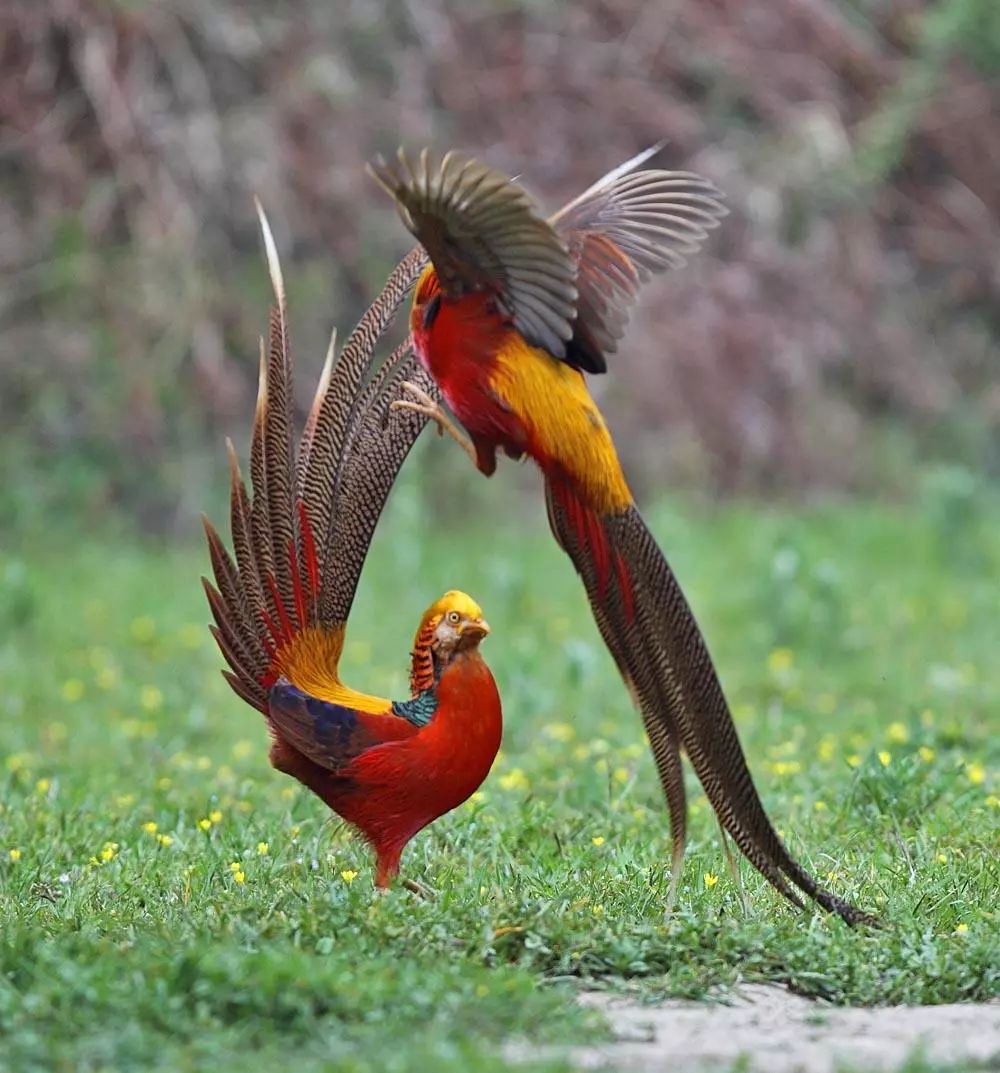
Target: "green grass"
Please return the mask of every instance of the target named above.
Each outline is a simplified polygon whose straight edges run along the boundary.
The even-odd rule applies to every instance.
[[[507,725],[502,755],[480,796],[418,837],[404,856],[404,872],[441,892],[427,903],[403,891],[373,897],[369,856],[311,795],[267,766],[264,725],[220,679],[197,577],[206,568],[203,551],[155,548],[130,539],[21,541],[0,562],[0,1067],[15,1069],[199,1068],[409,1070],[503,1069],[503,1042],[572,1043],[605,1031],[570,1001],[579,986],[627,987],[644,995],[698,995],[745,980],[774,980],[842,1004],[982,1000],[998,992],[998,776],[1000,511],[944,477],[912,510],[846,505],[793,513],[740,507],[652,511],[652,524],[679,572],[710,640],[767,808],[796,854],[836,890],[885,915],[881,932],[851,931],[834,918],[790,910],[745,866],[746,913],[725,868],[711,811],[693,781],[690,843],[676,915],[663,921],[670,844],[663,805],[637,717],[600,643],[571,568],[540,525],[470,533],[466,524],[421,522],[414,488],[400,488],[367,570],[347,643],[347,678],[360,687],[402,697],[410,635],[425,605],[447,587],[464,587],[480,600],[495,630],[484,649],[502,690]]]

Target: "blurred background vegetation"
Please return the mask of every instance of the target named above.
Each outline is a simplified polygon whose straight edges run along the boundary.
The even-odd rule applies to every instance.
[[[362,171],[368,157],[399,144],[463,147],[516,174],[552,208],[638,149],[666,136],[663,165],[702,171],[727,192],[732,212],[702,257],[649,290],[611,375],[595,383],[640,492],[669,483],[713,494],[905,496],[928,478],[946,506],[1000,472],[1000,382],[996,376],[1000,304],[1000,8],[994,0],[608,0],[439,0],[267,3],[119,0],[3,4],[0,22],[0,527],[24,534],[60,515],[83,525],[117,514],[158,533],[187,532],[223,476],[222,437],[245,444],[268,294],[251,198],[258,193],[272,217],[288,278],[301,403],[308,401],[331,325],[351,325],[407,243],[394,211]],[[412,478],[428,495],[451,479],[475,482],[457,451],[421,451]]]

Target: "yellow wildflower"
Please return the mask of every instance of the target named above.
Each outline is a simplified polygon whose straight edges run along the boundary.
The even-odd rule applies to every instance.
[[[909,738],[909,731],[904,723],[897,721],[889,724],[887,731],[887,736],[889,741],[896,744],[901,744],[907,742]]]
[[[629,777],[629,772],[627,768],[623,767],[618,767],[613,772],[612,776],[614,781],[620,784],[627,782]]]
[[[710,872],[708,872],[703,875],[704,886],[708,889],[713,888],[718,882],[718,875]]]
[[[134,619],[130,625],[130,633],[134,641],[141,643],[147,643],[151,641],[155,635],[155,622],[150,616],[143,616]]]
[[[989,794],[985,800],[987,805],[993,808],[1000,808],[1000,796],[993,794]]]
[[[847,763],[852,768],[856,768],[860,766],[862,759],[860,755],[854,752],[847,757]]]
[[[269,846],[268,842],[264,841],[259,841],[257,844],[257,854],[263,856],[269,854]]]
[[[149,821],[141,824],[143,831],[154,836],[158,830],[158,824],[154,821]]]
[[[244,870],[238,869],[232,872],[232,877],[236,884],[244,884],[246,876]]]
[[[977,761],[965,764],[966,774],[970,782],[974,785],[979,785],[983,783],[985,779],[985,768],[983,764]]]
[[[119,848],[119,844],[115,842],[106,842],[103,847],[100,853],[100,858],[106,862],[111,861],[115,856]]]
[[[290,836],[293,840],[298,838],[301,831],[300,825],[293,825],[289,831]]]
[[[113,667],[109,666],[105,666],[98,671],[95,677],[95,682],[99,689],[103,691],[108,691],[114,688],[118,685],[120,679],[118,671]]]
[[[210,758],[206,756],[199,756],[195,763],[196,769],[202,771],[208,771],[212,766],[212,762]]]
[[[342,879],[345,883],[350,884],[357,878],[358,873],[356,870],[346,869],[340,873]]]
[[[832,759],[835,754],[836,748],[836,739],[828,735],[822,738],[817,749],[818,755],[821,760],[826,761]]]
[[[814,810],[818,812],[826,811],[828,806],[823,800],[818,800],[814,802]]]
[[[575,731],[572,725],[567,722],[548,723],[544,728],[544,732],[546,736],[555,741],[562,743],[567,743],[573,739],[575,735]]]
[[[948,862],[948,858],[946,854],[942,853],[938,853],[936,857],[937,862],[942,864],[946,864]]]
[[[16,847],[10,849],[8,854],[10,861],[16,863],[21,859],[22,853],[21,849]]]
[[[961,923],[956,926],[955,931],[956,934],[963,935],[968,932],[968,925],[964,923]]]
[[[936,754],[934,749],[928,746],[924,745],[918,748],[918,754],[921,760],[926,763],[931,763],[934,759]]]
[[[287,800],[290,800],[296,796],[296,787],[284,787],[281,792],[281,797]]]
[[[503,790],[524,790],[529,788],[530,784],[529,780],[521,768],[515,767],[509,772],[501,776],[498,781]]]
[[[598,904],[591,907],[591,912],[593,916],[598,917],[602,917],[605,911],[603,905]]]
[[[877,755],[880,763],[883,767],[888,767],[891,762],[891,753],[886,750],[880,750]]]
[[[169,847],[173,842],[173,838],[169,834],[157,834],[157,840],[160,845],[164,847]]]
[[[74,678],[66,680],[63,684],[61,690],[62,698],[66,701],[72,703],[79,701],[84,696],[84,684],[80,679]]]
[[[792,775],[800,773],[802,769],[801,762],[797,761],[773,761],[769,765],[773,773],[779,776]]]
[[[211,811],[208,818],[213,825],[217,825],[222,821],[223,815],[221,811],[216,809]]]
[[[203,831],[209,831],[212,825],[212,821],[208,818],[202,818],[197,821],[197,826]]]
[[[159,710],[162,706],[163,702],[163,693],[159,688],[153,685],[144,685],[140,692],[140,703],[144,709],[151,712]]]
[[[781,673],[786,672],[791,669],[794,663],[794,655],[791,649],[786,647],[776,647],[769,655],[767,659],[767,665],[770,670],[775,673]]]
[[[601,847],[605,842],[605,837],[600,835],[592,837],[591,842],[596,847]]]
[[[40,794],[47,794],[51,786],[51,782],[50,779],[44,777],[37,780],[35,790]]]
[[[241,862],[237,861],[232,861],[229,866],[230,871],[234,873],[241,870],[242,866]]]
[[[249,756],[253,750],[253,742],[243,739],[235,743],[231,750],[233,756],[237,759],[243,759]]]

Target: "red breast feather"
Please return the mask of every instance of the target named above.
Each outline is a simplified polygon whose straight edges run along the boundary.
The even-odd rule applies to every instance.
[[[328,781],[321,794],[332,809],[357,828],[375,849],[379,859],[379,879],[391,878],[403,846],[421,829],[465,801],[485,781],[500,746],[502,730],[501,704],[493,676],[477,651],[459,654],[443,673],[438,684],[438,707],[431,722],[410,738],[373,747],[347,765],[335,779]]]

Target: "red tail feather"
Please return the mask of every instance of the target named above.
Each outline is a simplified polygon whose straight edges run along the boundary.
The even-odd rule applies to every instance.
[[[269,571],[266,576],[267,583],[275,604],[281,627],[278,638],[279,643],[290,641],[295,634],[286,608],[282,599],[273,573]]]
[[[289,569],[292,580],[296,614],[299,629],[304,629],[308,623],[306,597],[295,549],[294,540],[289,539],[288,544]]]
[[[605,598],[611,578],[612,562],[629,621],[634,617],[634,604],[631,580],[626,566],[619,552],[612,548],[604,523],[604,517],[584,503],[568,481],[560,480],[552,482],[553,490],[572,527],[580,547],[588,550],[592,558],[597,580],[599,600]]]
[[[619,587],[622,597],[626,618],[629,623],[633,622],[635,618],[635,611],[634,596],[631,577],[627,565],[619,551],[615,550],[614,555],[614,560]]]
[[[300,498],[297,502],[297,508],[300,525],[301,540],[306,572],[308,579],[311,598],[314,604],[319,595],[320,575],[315,543],[311,525],[304,503]]]

